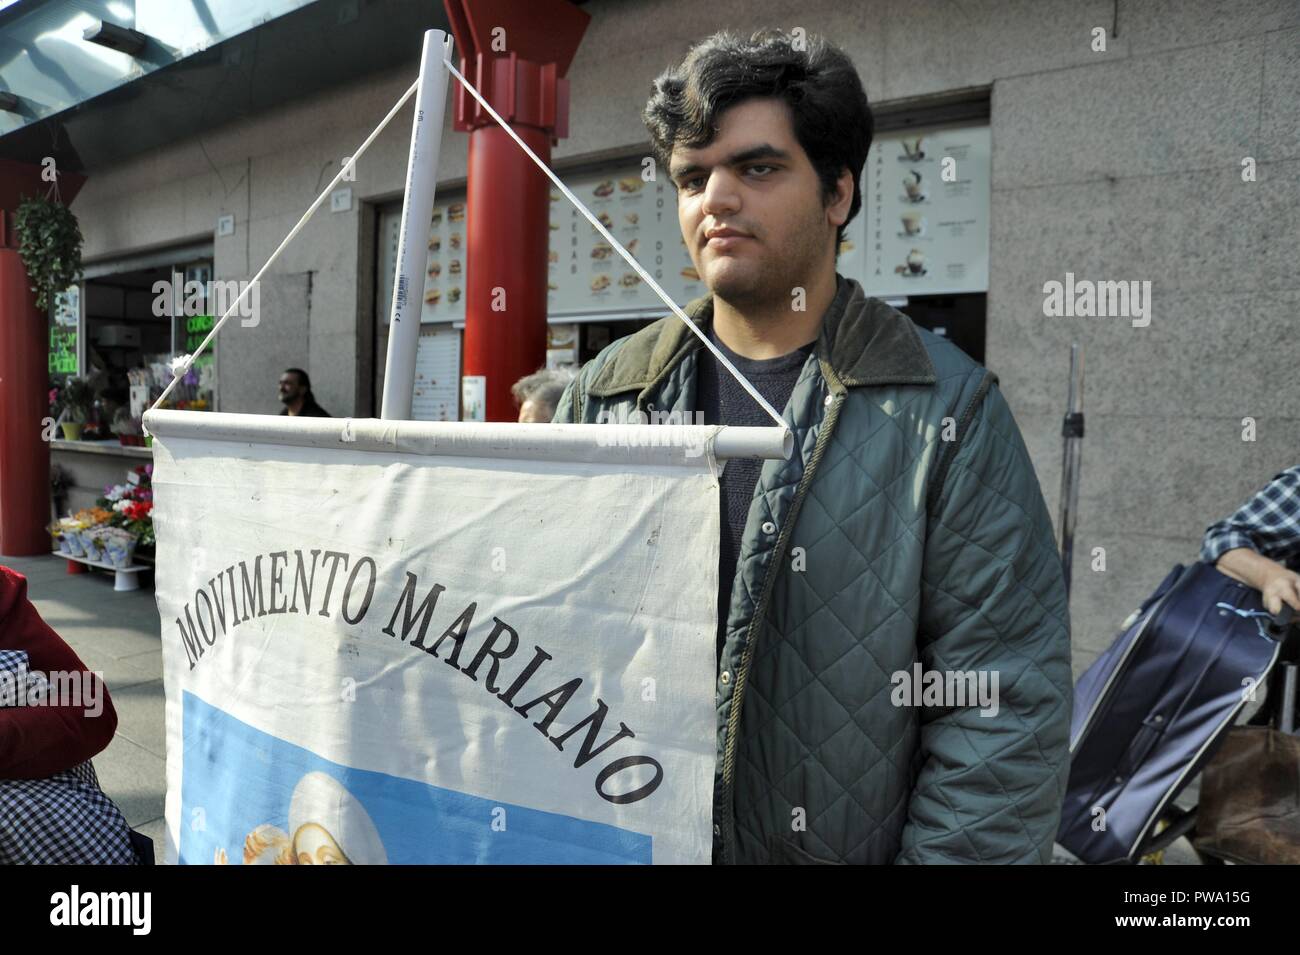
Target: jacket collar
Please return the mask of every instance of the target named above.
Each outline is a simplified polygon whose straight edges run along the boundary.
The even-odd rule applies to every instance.
[[[936,382],[934,367],[915,327],[907,316],[876,298],[867,297],[860,284],[837,274],[837,293],[824,318],[816,350],[817,357],[845,387],[874,386],[892,384],[928,385]],[[631,390],[643,391],[662,380],[690,351],[703,346],[699,339],[673,314],[633,334],[588,386],[588,394],[601,398]],[[683,310],[705,332],[712,320],[712,295],[691,300]]]

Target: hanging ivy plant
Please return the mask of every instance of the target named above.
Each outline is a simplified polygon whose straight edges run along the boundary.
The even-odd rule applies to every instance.
[[[28,198],[18,205],[15,222],[19,240],[19,253],[30,277],[38,309],[49,310],[55,296],[80,279],[83,238],[76,217],[66,205],[46,198]]]

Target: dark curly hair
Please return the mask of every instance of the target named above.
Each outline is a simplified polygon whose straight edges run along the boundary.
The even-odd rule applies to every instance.
[[[657,78],[642,116],[650,135],[657,165],[666,171],[674,147],[701,148],[714,140],[719,113],[749,98],[766,97],[778,98],[789,105],[796,137],[822,182],[823,203],[830,203],[842,169],[850,169],[856,185],[848,216],[837,236],[837,251],[847,225],[862,208],[857,186],[873,136],[873,118],[861,80],[849,56],[820,36],[808,35],[802,49],[795,49],[791,35],[777,30],[756,31],[748,38],[724,29],[693,46],[679,65],[668,69]]]

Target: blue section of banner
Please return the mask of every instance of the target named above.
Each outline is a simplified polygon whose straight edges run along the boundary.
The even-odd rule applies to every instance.
[[[356,803],[346,803],[354,817],[364,812],[376,830],[389,864],[648,864],[653,860],[650,836],[602,824],[474,796],[394,776],[343,766],[252,727],[186,691],[183,695],[183,764],[179,856],[180,864],[211,864],[218,850],[224,850],[233,865],[242,862],[245,838],[259,826],[271,824],[293,839],[289,820],[291,796],[305,775],[318,772],[332,778]]]

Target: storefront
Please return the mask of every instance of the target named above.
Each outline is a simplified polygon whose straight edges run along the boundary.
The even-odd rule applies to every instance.
[[[60,434],[51,443],[51,462],[65,475],[65,510],[92,505],[107,485],[120,483],[131,468],[151,458],[141,426],[141,417],[171,380],[171,358],[192,351],[214,323],[205,302],[212,273],[211,243],[198,243],[141,255],[123,257],[86,264],[83,280],[60,296],[50,318],[50,388],[65,398],[53,408]],[[215,409],[217,398],[215,342],[168,398],[166,407],[194,410]],[[84,392],[68,402],[67,383],[74,378],[84,383]]]

